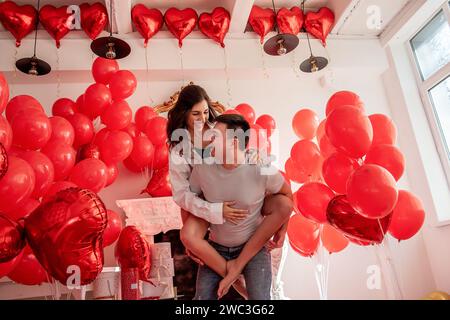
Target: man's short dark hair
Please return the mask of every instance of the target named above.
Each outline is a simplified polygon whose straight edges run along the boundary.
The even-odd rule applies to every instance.
[[[232,129],[236,133],[236,129],[237,130],[241,129],[243,134],[236,134],[232,137],[237,137],[240,143],[239,144],[241,147],[243,144],[243,148],[240,149],[244,149],[248,146],[250,130],[250,125],[242,115],[234,114],[222,114],[215,119],[216,122],[225,124],[227,127],[227,129]]]

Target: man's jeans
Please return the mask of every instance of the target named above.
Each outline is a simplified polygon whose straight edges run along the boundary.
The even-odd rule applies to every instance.
[[[244,269],[243,272],[249,297],[249,300],[271,300],[270,292],[272,279],[271,268],[271,256],[267,249],[263,247],[248,263]],[[218,300],[217,291],[219,282],[222,280],[222,277],[205,265],[199,266],[196,285],[196,294],[193,300]],[[225,247],[211,241],[208,242],[218,251],[218,253],[227,260],[236,259],[242,250],[245,244],[237,247]]]

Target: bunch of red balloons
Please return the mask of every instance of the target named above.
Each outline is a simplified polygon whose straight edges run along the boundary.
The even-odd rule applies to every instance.
[[[297,112],[292,121],[293,130],[300,140],[291,148],[291,155],[285,165],[286,174],[289,179],[302,185],[294,195],[296,215],[291,218],[288,232],[292,248],[306,256],[313,255],[319,243],[319,230],[334,228],[340,235],[333,238],[333,244],[342,244],[336,248],[345,249],[344,243],[350,241],[359,245],[380,244],[387,233],[400,240],[409,239],[419,231],[424,222],[425,213],[419,198],[407,191],[398,189],[396,183],[403,175],[405,164],[404,156],[396,146],[397,130],[392,120],[384,114],[366,115],[363,103],[358,95],[349,91],[341,91],[334,94],[329,100],[326,107],[326,119],[320,122],[316,113],[309,109],[303,109]],[[322,241],[325,246],[330,246],[322,236]]]

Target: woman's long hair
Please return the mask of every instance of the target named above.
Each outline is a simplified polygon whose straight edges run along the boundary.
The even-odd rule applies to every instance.
[[[178,97],[178,99],[175,105],[168,113],[167,134],[169,147],[171,148],[178,144],[181,141],[172,141],[171,138],[173,132],[178,129],[186,129],[187,127],[186,121],[188,114],[191,110],[194,105],[204,100],[206,101],[208,106],[209,112],[208,122],[213,123],[218,114],[212,107],[211,101],[208,95],[205,90],[201,87],[197,85],[188,85],[182,89]]]

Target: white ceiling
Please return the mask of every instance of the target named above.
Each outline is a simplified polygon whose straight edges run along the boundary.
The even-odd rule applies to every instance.
[[[332,32],[333,34],[368,37],[379,36],[386,27],[408,2],[416,0],[307,0],[306,5],[307,11],[316,10],[321,7],[327,6],[335,12],[336,18],[336,25]],[[242,21],[232,24],[244,32],[245,28],[242,29],[243,22],[248,16],[252,3],[263,7],[272,8],[272,0],[159,0],[113,0],[121,4],[120,7],[124,9],[123,3],[130,3],[130,8],[138,3],[142,3],[150,7],[159,9],[163,12],[170,7],[185,8],[190,7],[196,9],[198,13],[208,11],[218,6],[222,6],[229,10],[233,19]],[[370,14],[367,10],[374,5],[378,7],[381,14],[382,25],[380,29],[372,28],[368,28],[367,24]],[[80,4],[84,2],[93,3],[99,0],[41,0],[41,5],[50,4],[57,6],[75,4]],[[301,5],[301,0],[274,0],[276,8],[297,6]],[[130,23],[128,10],[124,10],[117,13],[118,19],[123,19],[125,23]],[[26,0],[13,0],[18,4],[32,4],[36,5],[38,1]],[[130,28],[125,28],[125,32],[129,32]],[[0,30],[5,30],[1,26]],[[105,3],[105,0],[99,1]],[[246,1],[244,5],[242,1]]]

